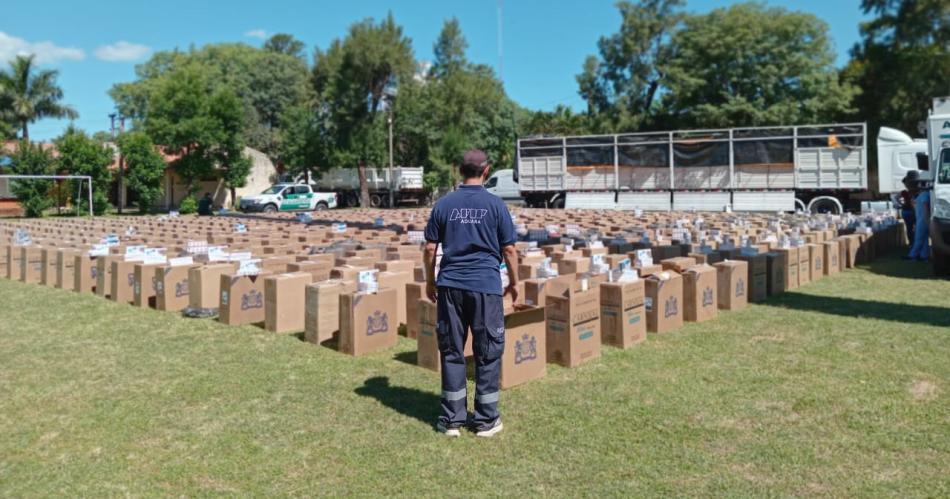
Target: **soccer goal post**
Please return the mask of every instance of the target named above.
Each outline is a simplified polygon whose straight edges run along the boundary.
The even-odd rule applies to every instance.
[[[79,205],[79,192],[81,192],[85,181],[88,195],[88,212],[90,217],[94,217],[93,203],[92,176],[74,175],[0,175],[0,179],[13,180],[28,180],[33,179],[56,180],[79,180],[77,196],[77,209]]]

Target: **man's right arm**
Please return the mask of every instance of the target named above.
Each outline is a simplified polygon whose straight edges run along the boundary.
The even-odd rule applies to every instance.
[[[426,283],[426,295],[430,301],[435,302],[436,298],[435,271],[435,262],[436,258],[437,244],[431,241],[426,243],[424,251],[424,260]]]

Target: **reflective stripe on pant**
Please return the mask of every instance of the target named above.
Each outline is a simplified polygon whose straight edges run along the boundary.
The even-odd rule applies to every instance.
[[[438,314],[437,335],[441,355],[442,389],[440,421],[447,426],[460,426],[465,424],[467,415],[466,386],[467,382],[464,349],[470,328],[473,335],[473,350],[475,355],[476,373],[475,413],[474,424],[478,427],[492,424],[498,418],[497,403],[499,398],[501,358],[504,348],[504,315],[501,295],[493,295],[440,286],[438,290]]]

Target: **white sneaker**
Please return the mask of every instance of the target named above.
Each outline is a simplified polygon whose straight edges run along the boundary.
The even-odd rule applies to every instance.
[[[445,426],[442,422],[437,422],[437,431],[443,434],[447,437],[453,438],[457,438],[461,436],[461,432],[459,428],[450,428]]]
[[[492,426],[486,429],[476,431],[476,436],[478,437],[489,438],[494,436],[499,433],[503,430],[503,425],[499,417]]]

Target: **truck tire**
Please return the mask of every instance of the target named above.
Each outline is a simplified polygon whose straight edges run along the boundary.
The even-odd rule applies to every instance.
[[[934,274],[938,276],[946,276],[950,275],[950,255],[934,251],[933,250],[932,258],[932,262]]]
[[[271,203],[271,204],[266,205],[262,210],[266,213],[275,213],[279,210],[278,209],[276,205]]]
[[[328,209],[328,204],[325,202],[321,201],[316,204],[315,210],[318,211],[323,211]]]
[[[370,203],[371,207],[375,208],[379,208],[384,205],[384,201],[382,196],[378,194],[372,194],[370,197]]]
[[[559,196],[552,202],[551,207],[555,209],[564,209],[565,205],[565,199],[563,196]]]
[[[355,193],[351,192],[346,195],[346,202],[345,207],[356,207],[360,206],[360,201],[359,196]]]

